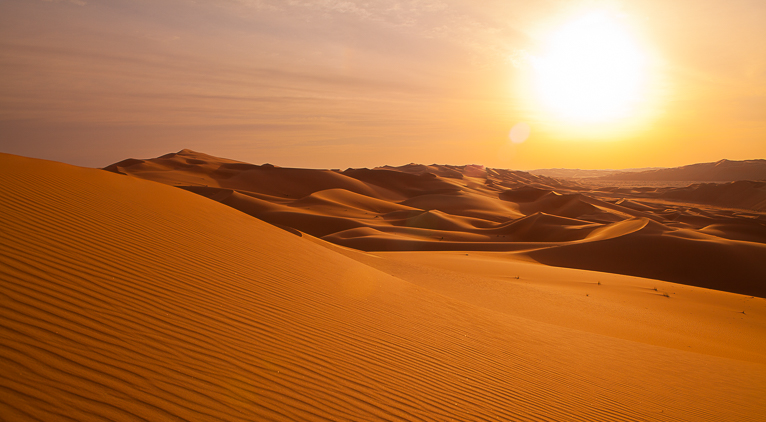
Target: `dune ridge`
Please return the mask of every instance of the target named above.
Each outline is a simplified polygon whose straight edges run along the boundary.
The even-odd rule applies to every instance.
[[[472,165],[463,166],[410,164],[405,166],[339,170],[287,169],[269,165],[257,166],[214,157],[188,150],[148,160],[128,160],[109,166],[107,170],[181,187],[228,205],[264,221],[306,233],[334,243],[364,251],[439,251],[460,250],[517,252],[552,265],[646,277],[762,297],[766,297],[766,218],[761,211],[766,203],[766,182],[739,181],[726,184],[692,185],[686,188],[588,188],[581,184],[523,172]],[[646,221],[651,222],[639,231],[623,230]],[[715,206],[741,206],[741,210]]]

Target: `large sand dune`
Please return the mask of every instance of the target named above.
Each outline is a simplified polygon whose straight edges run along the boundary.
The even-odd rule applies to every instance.
[[[518,171],[468,166],[416,165],[340,171],[280,168],[270,165],[256,166],[185,150],[150,160],[128,160],[109,166],[108,170],[178,186],[223,203],[272,224],[289,227],[334,243],[365,251],[499,251],[523,253],[545,264],[646,277],[766,298],[766,216],[761,212],[766,202],[766,182],[741,181],[722,185],[696,185],[685,188],[602,188],[592,191],[580,185]],[[740,209],[723,209],[696,203],[718,204]]]
[[[191,192],[131,177],[16,156],[0,155],[0,360],[0,414],[4,420],[228,420],[762,420],[766,414],[766,304],[763,299],[640,278],[544,266],[510,253],[407,252],[370,254],[340,247],[310,236],[297,236]],[[334,210],[341,203],[354,213],[382,204],[333,191],[313,197]],[[643,222],[605,229],[604,237],[656,229]],[[582,229],[589,224],[537,214],[542,224]],[[441,215],[462,227],[472,221]],[[396,242],[405,236],[387,231]]]

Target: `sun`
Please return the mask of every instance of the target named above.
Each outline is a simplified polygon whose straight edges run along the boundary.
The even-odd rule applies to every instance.
[[[532,61],[535,77],[536,94],[540,103],[561,120],[577,123],[607,122],[629,116],[642,98],[646,76],[646,60],[643,52],[624,25],[612,15],[602,12],[594,12],[569,22],[552,33],[541,56],[533,57]]]

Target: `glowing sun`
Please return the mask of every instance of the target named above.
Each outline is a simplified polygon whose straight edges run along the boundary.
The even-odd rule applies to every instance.
[[[537,95],[544,106],[562,119],[578,123],[605,122],[630,115],[635,105],[641,98],[645,74],[645,58],[638,44],[620,22],[606,13],[591,13],[568,23],[552,33],[542,56],[533,58]]]

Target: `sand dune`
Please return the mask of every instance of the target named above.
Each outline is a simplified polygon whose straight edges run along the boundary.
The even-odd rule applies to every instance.
[[[601,227],[599,224],[538,212],[518,219],[492,230],[487,232],[510,237],[507,241],[520,242],[564,242],[584,239],[594,230]]]
[[[694,184],[685,188],[669,189],[665,190],[660,193],[661,197],[674,200],[688,201],[696,203],[716,205],[726,207],[750,209],[760,211],[766,211],[766,181],[755,181],[744,180],[720,184]]]
[[[621,180],[668,181],[728,181],[751,180],[766,180],[766,160],[761,159],[740,161],[723,159],[716,162],[695,164],[673,168],[654,169],[636,172],[616,172],[602,177],[599,179],[614,180]]]
[[[2,414],[4,420],[632,420],[761,420],[766,413],[766,358],[764,351],[766,304],[763,300],[663,282],[655,292],[657,281],[544,266],[509,255],[466,256],[462,253],[372,254],[344,249],[309,236],[297,237],[232,208],[184,190],[103,171],[0,154],[0,304]],[[563,220],[575,228],[585,224]]]
[[[566,194],[559,194],[552,192],[532,202],[527,202],[520,206],[520,211],[525,214],[530,214],[538,212],[544,212],[565,217],[574,218],[590,217],[598,219],[599,214],[604,214],[600,208],[590,203],[589,199],[583,195],[578,193]]]
[[[460,191],[459,187],[451,183],[449,179],[445,180],[437,177],[432,173],[425,173],[416,175],[383,169],[376,170],[364,169],[348,169],[341,174],[375,186],[379,186],[395,194],[391,199],[401,200],[410,197],[429,193],[433,194],[438,193],[454,193]]]
[[[438,210],[450,214],[497,222],[505,222],[513,218],[518,218],[524,215],[518,211],[518,207],[512,204],[477,193],[466,193],[462,192],[457,194],[427,194],[414,197],[400,203],[415,208],[427,210]]]
[[[185,150],[155,159],[122,161],[106,169],[178,186],[223,203],[269,223],[289,227],[337,244],[365,251],[480,251],[535,252],[529,256],[548,264],[647,277],[753,295],[766,296],[766,235],[766,216],[757,211],[766,197],[762,182],[693,185],[686,188],[656,188],[648,187],[587,189],[580,185],[518,171],[470,166],[418,165],[338,171],[278,168],[270,165],[256,166]],[[744,209],[722,209],[700,205],[706,202]]]
[[[600,241],[565,245],[531,252],[530,256],[544,264],[631,275],[762,297],[766,297],[766,267],[764,257],[766,253],[766,245],[762,244],[726,240],[711,236],[707,239],[685,237],[684,232],[676,233],[661,230],[657,227],[649,230],[645,228],[625,235],[611,237]]]
[[[730,310],[707,316],[715,327],[735,322],[740,328],[729,333],[730,343],[723,342],[704,322],[689,326],[681,341],[701,350],[693,351],[662,333],[688,321],[679,315],[699,311],[706,300],[728,307],[739,306],[739,296],[693,289],[674,299],[648,294],[652,280],[611,277],[603,292],[635,308],[651,302],[662,322],[653,336],[630,326],[641,318],[630,315],[588,329],[587,318],[557,322],[539,313],[562,316],[561,303],[580,303],[587,298],[578,286],[596,276],[560,268],[554,278],[540,265],[491,257],[464,262],[459,256],[421,255],[414,259],[341,250],[317,239],[294,236],[201,196],[147,181],[45,161],[2,155],[0,272],[2,276],[2,403],[4,419],[77,420],[450,420],[759,420],[765,413],[766,364],[761,343],[766,307],[762,302],[747,304],[747,318]],[[490,268],[538,279],[535,287],[497,281]],[[549,294],[546,289],[571,277],[580,280]],[[460,266],[476,276],[470,285],[461,281]],[[531,296],[538,296],[535,312],[522,305]],[[500,298],[520,303],[509,308],[501,306]],[[443,283],[434,286],[433,270]]]
[[[404,210],[406,211],[413,210],[414,208],[392,202],[354,193],[344,189],[327,189],[314,193],[291,203],[293,207],[309,208],[320,207],[331,210],[344,209],[356,209],[377,214],[381,214]]]
[[[734,223],[711,224],[699,230],[701,232],[711,234],[720,237],[735,240],[740,240],[761,243],[766,243],[766,227],[754,221],[738,221]]]

